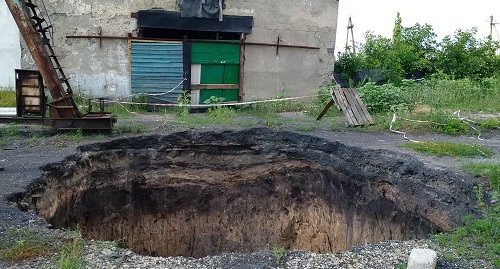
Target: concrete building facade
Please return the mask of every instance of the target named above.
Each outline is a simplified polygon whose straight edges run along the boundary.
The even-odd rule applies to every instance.
[[[0,55],[1,59],[0,70],[0,89],[4,88],[9,89],[14,89],[15,85],[15,74],[14,70],[21,67],[21,59],[20,36],[16,25],[4,1],[0,1],[0,29],[2,29],[2,38],[0,38]]]
[[[205,35],[203,30],[169,29],[143,29],[145,15],[144,11],[165,11],[182,12],[182,0],[106,0],[102,1],[84,0],[44,0],[48,16],[53,26],[53,47],[75,91],[94,97],[120,97],[141,91],[150,92],[169,91],[170,86],[160,89],[149,90],[147,84],[134,86],[135,77],[134,72],[134,43],[149,43],[167,44],[165,40],[176,35],[198,40],[235,40],[242,36],[230,29],[230,35],[221,30],[221,36],[215,31]],[[244,101],[258,99],[271,98],[283,95],[291,97],[309,95],[326,81],[333,69],[335,41],[339,0],[296,0],[278,1],[256,0],[225,0],[222,11],[224,21],[228,15],[238,18],[251,18],[251,31],[244,35],[246,43],[266,43],[244,45],[238,69],[225,72],[241,72],[235,84],[240,88],[239,99]],[[203,68],[207,67],[207,80],[212,79],[210,72],[217,69],[210,61],[200,67],[194,64],[188,73],[184,65],[183,76],[191,76],[183,83],[201,83],[192,75],[200,72],[203,80]],[[29,52],[23,49],[21,57],[23,69],[36,69],[34,62],[30,60]],[[155,37],[157,41],[133,39],[129,37]],[[183,45],[183,61],[185,66],[187,57],[191,57]],[[216,18],[195,18],[207,22],[220,21]],[[81,37],[84,36],[96,36],[100,34],[109,38],[103,39]],[[264,44],[292,45],[292,47],[277,47]],[[182,24],[184,18],[179,17],[178,21]],[[223,60],[219,64],[223,65],[227,62]],[[153,54],[150,58],[156,58]]]

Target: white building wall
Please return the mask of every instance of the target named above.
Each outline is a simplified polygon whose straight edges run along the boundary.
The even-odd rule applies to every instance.
[[[285,95],[290,97],[311,95],[315,89],[327,81],[333,68],[335,39],[337,24],[338,0],[296,0],[280,1],[258,0],[232,0],[226,2],[225,15],[233,15],[254,16],[253,32],[246,37],[248,42],[276,43],[277,39],[281,37],[281,44],[311,46],[320,49],[281,48],[276,56],[276,47],[266,46],[246,46],[245,59],[244,100],[262,99]],[[104,39],[101,45],[98,39],[77,38],[79,39],[65,38],[69,35],[97,35],[100,27],[104,36],[117,36],[126,37],[129,32],[133,33],[137,26],[135,19],[131,18],[131,12],[150,9],[159,9],[178,11],[177,0],[108,0],[104,1],[86,0],[46,0],[48,14],[52,20],[55,31],[54,36],[54,49],[75,92],[91,97],[118,97],[130,94],[130,60],[127,39]],[[29,52],[24,49],[22,53],[22,67],[27,69],[36,68]]]
[[[20,35],[18,29],[6,4],[5,1],[0,1],[0,28],[2,32],[0,40],[0,88],[6,88],[15,89],[15,69],[21,67],[21,56]]]

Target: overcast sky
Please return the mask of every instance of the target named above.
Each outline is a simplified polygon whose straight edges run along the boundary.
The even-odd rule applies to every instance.
[[[490,16],[494,15],[494,21],[500,23],[500,5],[500,0],[477,0],[473,1],[457,0],[421,0],[417,1],[401,0],[340,0],[337,37],[336,42],[336,51],[344,51],[346,40],[348,19],[351,15],[354,26],[354,38],[356,42],[363,42],[365,33],[368,29],[376,34],[391,37],[395,19],[398,11],[400,12],[403,26],[412,26],[416,23],[432,25],[439,41],[446,35],[451,35],[458,29],[469,29],[473,27],[478,27],[478,37],[483,37],[489,35],[490,27]],[[493,28],[493,39],[500,40],[500,24]]]

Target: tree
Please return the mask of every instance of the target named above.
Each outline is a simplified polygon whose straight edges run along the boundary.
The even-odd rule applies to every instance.
[[[402,19],[399,12],[397,12],[397,16],[396,17],[394,26],[393,31],[393,35],[392,40],[393,42],[397,42],[401,39],[402,33],[402,28],[403,30],[402,23]]]
[[[432,73],[435,71],[434,64],[436,56],[436,49],[437,43],[435,39],[436,35],[433,30],[432,26],[427,24],[421,25],[417,23],[413,26],[409,27],[403,27],[401,33],[400,39],[394,44],[394,48],[404,71],[404,77],[409,78],[414,77],[416,72],[422,75],[427,75]]]
[[[475,79],[490,77],[498,73],[500,66],[500,59],[496,52],[500,47],[499,43],[487,38],[478,40],[474,37],[478,30],[474,28],[470,30],[457,30],[453,36],[446,36],[440,45],[440,51],[438,55],[437,64],[440,71],[445,74],[450,76],[454,79],[470,78]]]
[[[344,53],[335,64],[335,70],[345,77],[355,81],[355,75],[362,70],[382,70],[384,79],[397,85],[404,78],[427,77],[438,72],[455,79],[470,78],[477,80],[499,74],[500,66],[500,56],[495,54],[500,47],[500,43],[489,38],[475,39],[476,29],[464,31],[459,29],[453,36],[446,36],[441,43],[437,42],[432,26],[426,24],[422,25],[417,23],[413,26],[407,27],[402,26],[402,18],[398,12],[395,21],[392,39],[387,38],[367,32],[365,38],[365,43],[360,45],[358,55]]]
[[[403,72],[399,59],[393,48],[393,44],[391,40],[387,38],[367,32],[365,36],[366,41],[362,48],[362,52],[364,56],[366,64],[366,69],[380,69],[383,71],[384,77],[387,81],[390,81],[396,83],[400,81],[402,76]]]
[[[342,79],[353,81],[355,80],[356,72],[357,72],[366,68],[366,64],[365,63],[363,54],[355,54],[352,52],[347,52],[345,53],[339,53],[339,56],[335,63],[334,68],[335,66],[335,72],[339,74]]]

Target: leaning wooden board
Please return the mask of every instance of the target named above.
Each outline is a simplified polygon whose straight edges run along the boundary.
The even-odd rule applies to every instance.
[[[355,90],[350,88],[337,88],[333,90],[333,95],[335,102],[346,118],[348,125],[352,126],[367,125],[371,125],[375,123],[365,106],[361,99]]]

